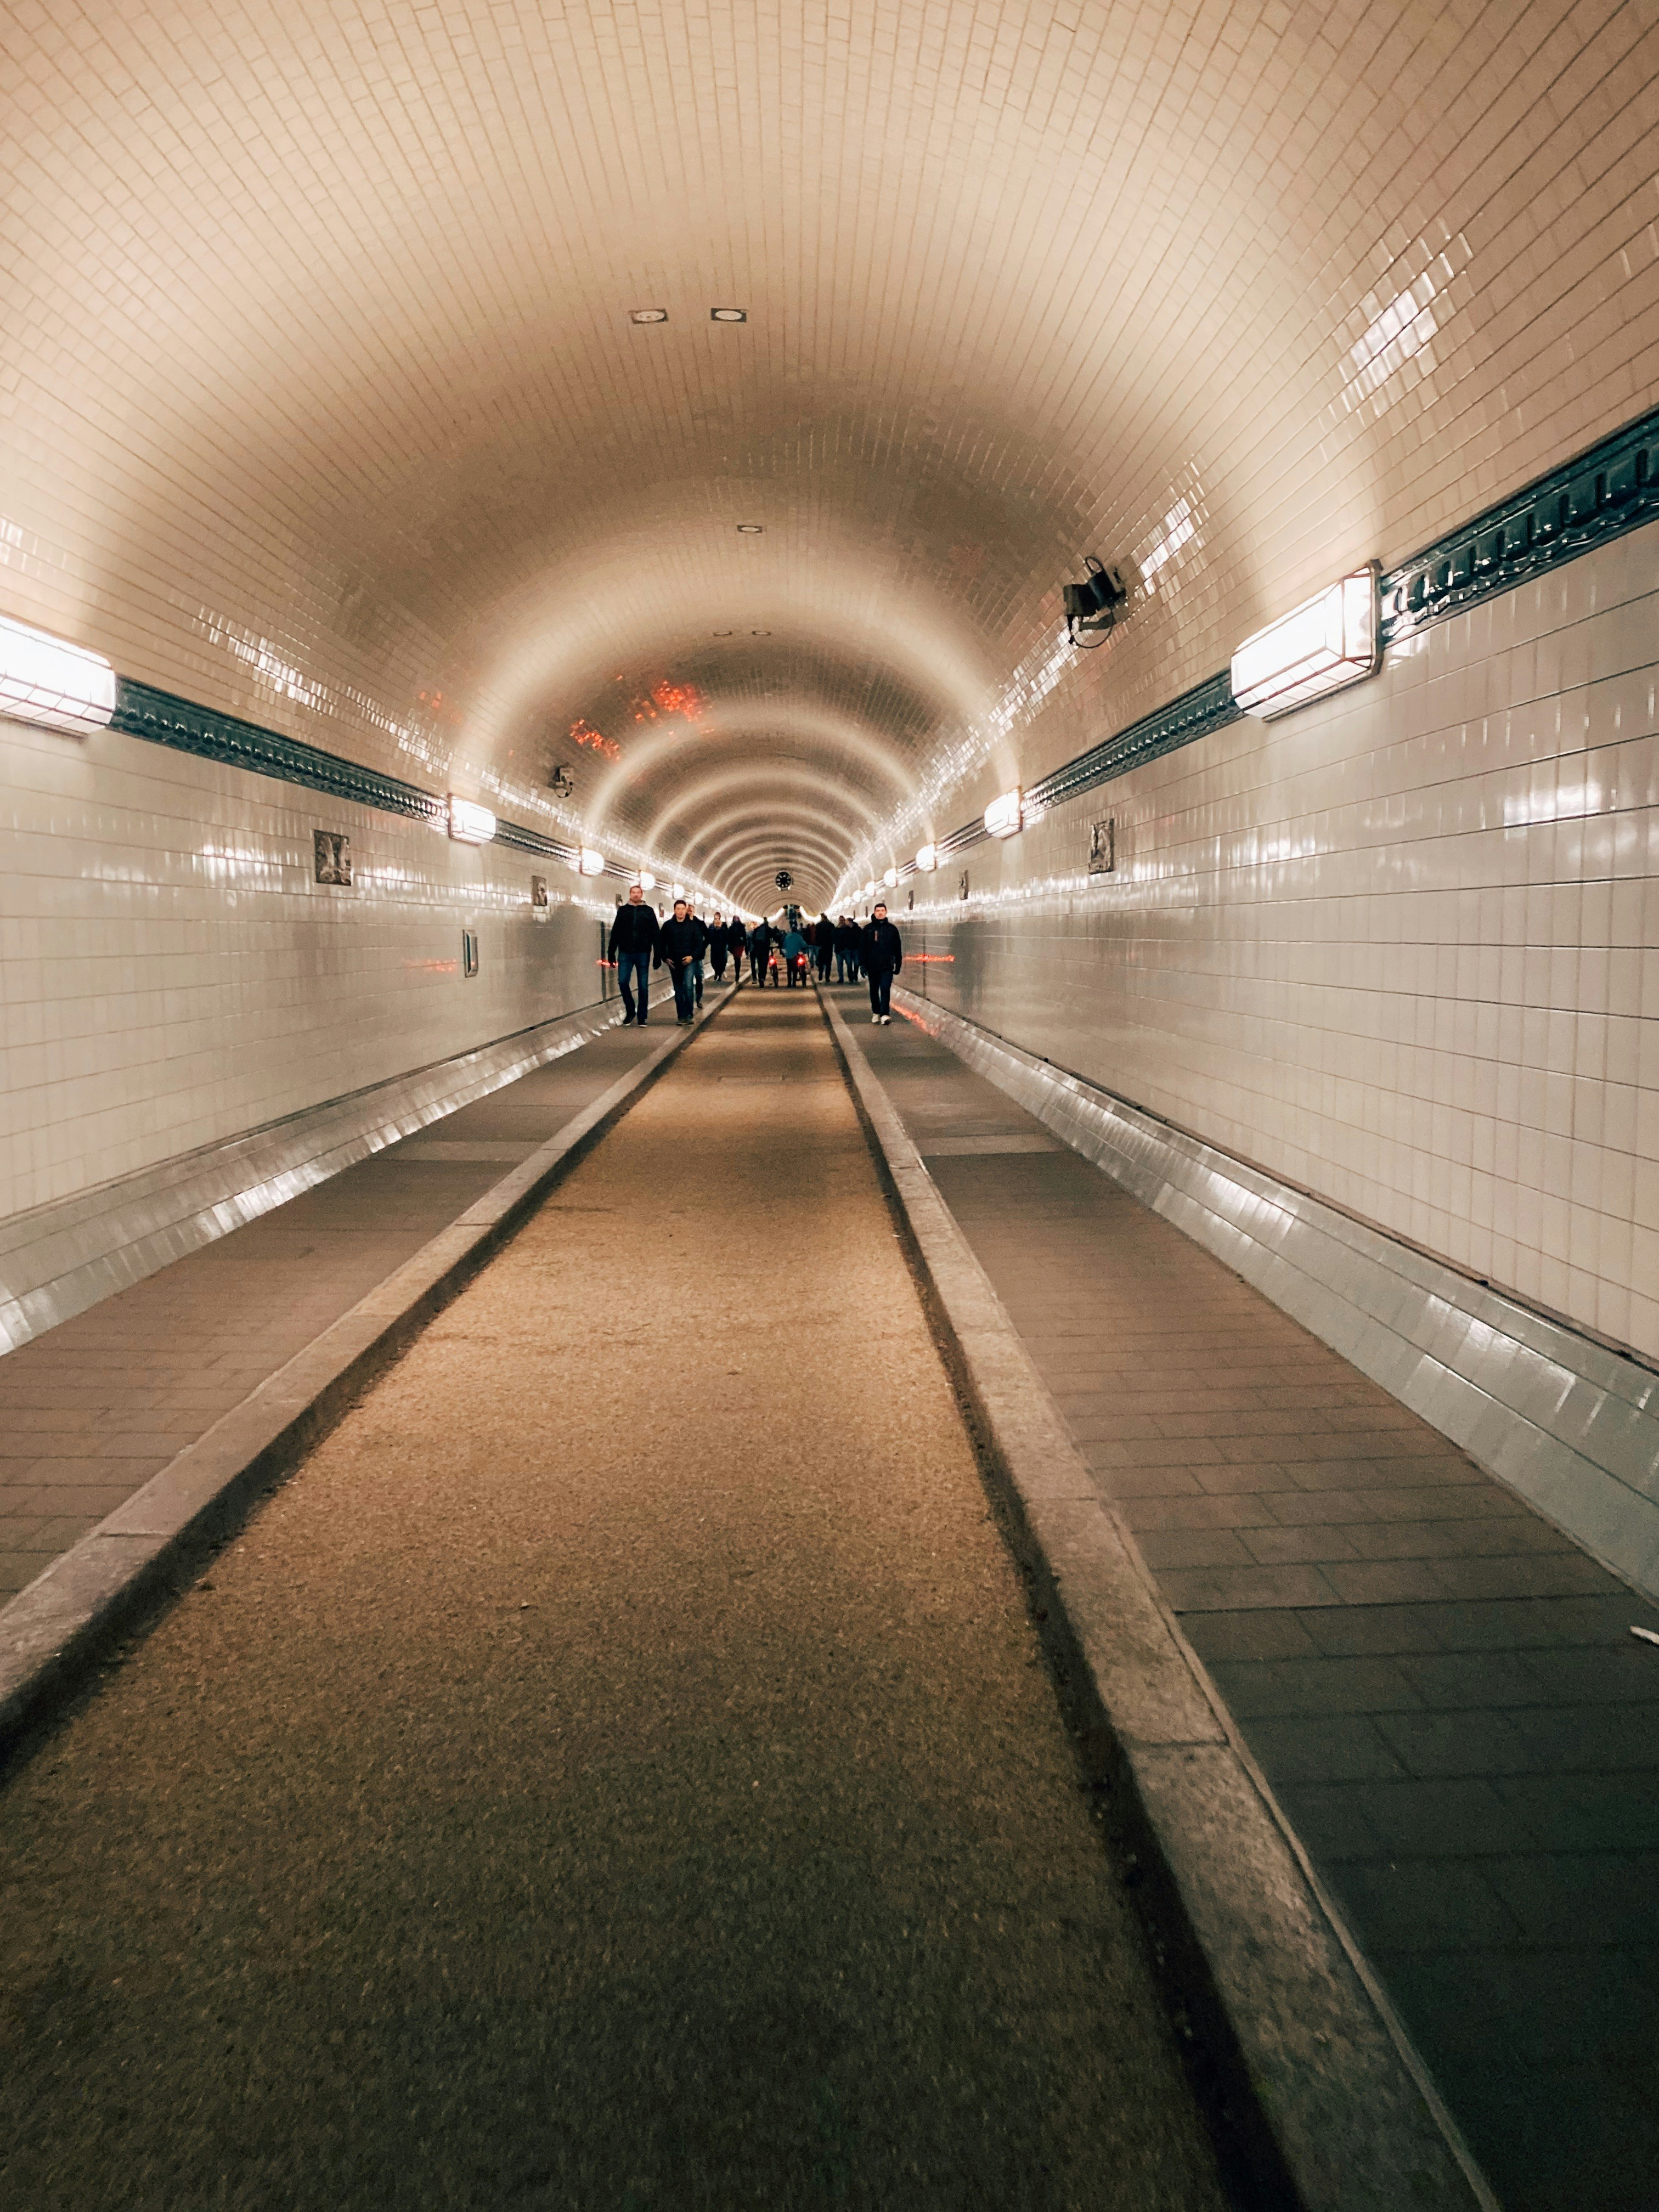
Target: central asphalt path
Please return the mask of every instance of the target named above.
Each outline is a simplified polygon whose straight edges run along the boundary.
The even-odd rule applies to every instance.
[[[20,2212],[394,2207],[644,2208],[1220,2208],[1223,2193],[1125,1902],[1080,1790],[1050,1686],[815,1000],[744,994],[617,1127],[0,1797],[0,2199]]]

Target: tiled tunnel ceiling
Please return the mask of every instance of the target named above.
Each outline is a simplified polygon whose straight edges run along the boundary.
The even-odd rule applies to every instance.
[[[0,348],[0,608],[98,645],[125,672],[408,775],[415,765],[535,806],[556,766],[574,779],[566,819],[696,865],[751,904],[785,863],[811,900],[964,730],[1001,732],[975,755],[990,784],[1042,769],[1220,663],[1240,633],[1354,557],[1394,555],[1634,410],[1654,337],[1652,288],[1606,314],[1607,280],[1655,218],[1644,101],[1656,74],[1649,10],[1567,4],[1170,5],[1168,0],[823,0],[806,5],[431,0],[75,7],[10,8],[1,148],[9,255]],[[1010,717],[1007,688],[1058,630],[1058,585],[1089,550],[1125,565],[1137,617],[1028,717]]]

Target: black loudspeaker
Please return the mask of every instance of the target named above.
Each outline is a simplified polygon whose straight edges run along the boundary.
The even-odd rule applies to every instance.
[[[1118,573],[1106,569],[1096,557],[1086,556],[1085,580],[1063,586],[1063,602],[1068,633],[1075,641],[1079,629],[1102,635],[1111,629],[1129,595]]]

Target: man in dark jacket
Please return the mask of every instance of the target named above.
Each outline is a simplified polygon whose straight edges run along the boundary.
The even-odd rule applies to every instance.
[[[899,931],[888,919],[885,902],[877,902],[872,919],[862,933],[860,951],[863,967],[868,977],[872,1023],[890,1024],[889,1003],[892,978],[902,967],[902,945]]]
[[[748,943],[752,981],[758,987],[764,983],[772,940],[772,933],[767,919],[763,915],[749,935]]]
[[[843,915],[836,925],[834,935],[837,982],[856,982],[859,978],[860,931],[852,915]]]
[[[641,886],[636,884],[629,888],[627,902],[617,908],[609,940],[608,957],[617,968],[624,1010],[624,1026],[634,1022],[647,1025],[648,977],[652,967],[660,966],[659,927],[656,912],[645,902]],[[637,988],[637,1015],[634,994],[630,988],[630,975]]]
[[[696,1004],[700,1008],[703,1000],[704,961],[711,945],[711,933],[708,924],[696,913],[695,904],[688,903],[687,915],[697,937],[697,943],[690,963]]]
[[[708,930],[708,957],[713,976],[717,984],[723,984],[729,944],[726,928],[720,910],[716,909],[712,917]]]
[[[683,899],[675,901],[672,917],[660,927],[659,939],[661,957],[668,966],[674,991],[678,1020],[684,1024],[695,1020],[694,964],[698,954],[701,926],[690,916],[687,902]]]
[[[834,918],[827,911],[821,915],[813,933],[816,957],[817,973],[819,981],[829,982],[836,932]]]

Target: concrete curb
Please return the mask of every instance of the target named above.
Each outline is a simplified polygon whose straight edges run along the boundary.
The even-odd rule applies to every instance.
[[[819,994],[873,1148],[909,1235],[952,1364],[1034,1583],[1034,1603],[1088,1755],[1090,1736],[1126,1840],[1146,1848],[1154,1944],[1181,2008],[1190,2014],[1223,2107],[1218,2122],[1255,2203],[1316,2212],[1398,2212],[1402,2206],[1501,2211],[1403,2029],[1244,1748],[1218,1693],[1168,1611],[1128,1532],[1102,1498],[1046,1386],[838,1007]]]
[[[514,1234],[550,1188],[585,1155],[733,995],[731,986],[696,1028],[672,1030],[644,1058],[133,1494],[0,1610],[0,1760],[71,1700],[110,1646],[164,1599],[190,1563],[222,1540],[256,1495],[295,1468],[372,1382]]]

